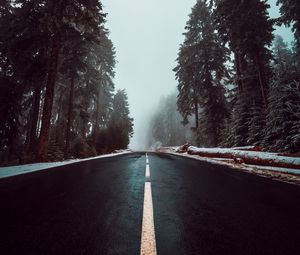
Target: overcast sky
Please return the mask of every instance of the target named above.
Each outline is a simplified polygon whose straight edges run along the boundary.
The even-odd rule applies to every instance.
[[[102,0],[104,7],[104,11],[108,13],[106,26],[110,31],[110,37],[116,49],[117,61],[115,83],[117,89],[125,88],[128,94],[130,107],[131,116],[135,119],[134,136],[131,141],[130,147],[134,149],[143,149],[145,134],[147,128],[148,120],[151,116],[152,110],[157,104],[161,96],[176,90],[177,83],[172,69],[176,66],[176,59],[179,47],[183,40],[182,34],[191,9],[197,0]],[[276,32],[283,36],[286,40],[291,41],[292,35],[288,29],[281,28]],[[279,14],[276,4],[276,0],[269,0],[272,7],[270,11],[271,17],[277,17]]]

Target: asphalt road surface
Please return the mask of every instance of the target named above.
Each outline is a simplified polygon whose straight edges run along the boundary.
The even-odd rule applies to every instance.
[[[274,181],[221,166],[186,158],[164,154],[148,153],[150,178],[145,176],[146,158],[145,153],[133,153],[109,158],[97,159],[3,179],[0,179],[0,255],[20,254],[24,255],[95,254],[141,254],[145,182],[150,183],[152,190],[153,212],[156,250],[157,254],[171,255],[182,254],[231,254],[267,254],[296,255],[300,254],[300,186]]]

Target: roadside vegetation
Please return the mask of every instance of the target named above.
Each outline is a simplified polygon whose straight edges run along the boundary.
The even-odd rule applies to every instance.
[[[133,120],[129,116],[129,109],[127,95],[125,90],[115,91],[113,80],[115,64],[115,50],[112,42],[109,38],[109,32],[105,27],[105,21],[106,15],[103,11],[101,2],[94,0],[56,1],[40,0],[3,0],[0,6],[0,154],[0,162],[7,164],[14,164],[41,161],[51,161],[72,158],[81,158],[127,148],[129,140],[133,133]]]
[[[292,153],[300,153],[300,20],[300,2],[296,0],[284,1],[280,0],[276,3],[280,6],[281,17],[275,20],[270,18],[268,11],[269,6],[265,0],[251,0],[247,1],[233,0],[199,0],[193,8],[185,27],[184,40],[180,47],[177,60],[177,65],[174,70],[178,83],[177,109],[173,107],[173,113],[165,115],[164,119],[157,117],[158,113],[153,117],[152,126],[161,126],[161,131],[153,130],[149,144],[161,144],[168,147],[170,143],[164,138],[174,136],[174,132],[181,132],[181,137],[175,145],[182,144],[182,138],[191,144],[201,147],[231,147],[253,145],[259,146],[264,150]],[[287,44],[282,37],[273,34],[275,25],[286,25],[293,29],[295,41],[291,44]],[[182,123],[168,117],[178,111],[182,117]],[[193,136],[186,137],[187,130],[192,130]],[[169,104],[166,98],[165,105]]]

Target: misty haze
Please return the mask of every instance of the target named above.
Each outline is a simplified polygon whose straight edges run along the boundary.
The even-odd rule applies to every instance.
[[[298,254],[300,247],[300,34],[300,4],[299,0],[102,0],[0,0],[0,254],[139,254],[143,255],[170,254]]]

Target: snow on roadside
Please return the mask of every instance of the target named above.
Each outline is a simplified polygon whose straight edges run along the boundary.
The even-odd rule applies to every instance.
[[[245,146],[241,147],[232,147],[231,149],[235,150],[250,151],[261,151],[261,148],[258,146]]]
[[[256,169],[259,170],[268,170],[277,172],[293,174],[300,175],[300,169],[283,168],[281,167],[264,166],[260,166],[256,165],[244,164],[246,165],[250,168]]]
[[[289,168],[268,166],[240,163],[236,163],[233,158],[215,157],[210,157],[200,156],[196,154],[192,155],[187,152],[182,153],[177,151],[180,151],[180,147],[166,147],[161,150],[160,149],[157,151],[190,158],[215,164],[224,165],[234,169],[240,170],[251,173],[261,176],[269,178],[286,182],[300,185],[300,169]],[[215,155],[220,155],[215,153],[217,151],[223,151],[224,152],[230,150],[236,150],[236,148],[232,149],[224,149],[220,148],[214,149],[209,149],[193,147],[194,148],[207,151],[214,152]],[[295,163],[299,162],[300,158],[285,157],[283,158],[287,158],[286,161]],[[263,155],[267,155],[269,158],[280,157],[276,153],[264,153],[263,151]],[[261,152],[253,152],[255,153],[250,153],[250,155],[255,155]],[[247,153],[250,151],[242,151]]]
[[[196,154],[202,156],[206,156],[232,158],[242,158],[246,163],[253,164],[251,162],[256,162],[262,165],[266,165],[291,168],[295,168],[300,169],[300,157],[293,157],[281,156],[276,153],[261,152],[253,151],[246,151],[234,149],[226,148],[200,148],[192,146],[189,146],[187,152],[190,154]]]
[[[75,159],[58,162],[37,163],[23,165],[19,165],[6,167],[0,167],[0,179],[12,176],[28,173],[42,170],[70,164],[87,161],[95,159],[105,158],[112,157],[129,153],[132,151],[128,150],[123,150],[125,151],[119,151],[116,153],[111,154],[107,154],[99,156],[81,159]]]

